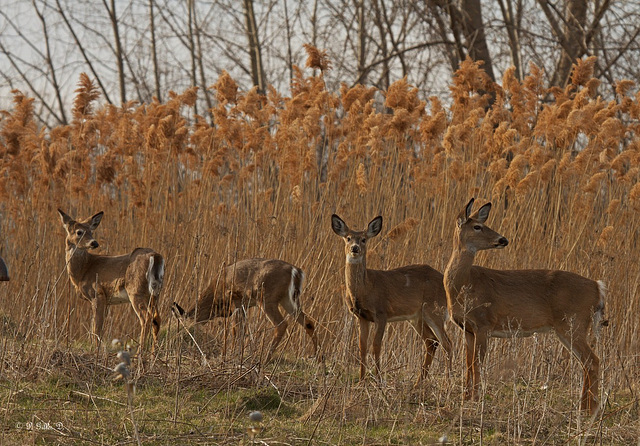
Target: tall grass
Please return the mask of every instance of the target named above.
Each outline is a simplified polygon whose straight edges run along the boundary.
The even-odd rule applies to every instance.
[[[270,88],[266,95],[241,90],[225,72],[213,86],[218,104],[205,116],[194,115],[195,89],[170,94],[167,103],[128,103],[120,107],[101,105],[96,87],[85,74],[78,81],[71,124],[45,131],[36,124],[33,100],[16,90],[11,110],[2,111],[0,127],[0,253],[10,267],[12,282],[0,284],[5,349],[0,374],[4,379],[48,373],[52,351],[89,350],[90,305],[78,297],[67,279],[64,258],[64,231],[55,211],[58,207],[81,219],[103,209],[106,215],[97,234],[102,253],[121,254],[141,245],[163,253],[168,267],[159,308],[168,329],[159,353],[170,375],[190,373],[176,358],[176,351],[190,351],[177,334],[168,306],[175,300],[189,307],[223,264],[247,257],[275,257],[302,267],[308,277],[302,299],[305,310],[319,322],[326,363],[343,371],[329,378],[317,373],[310,412],[344,413],[342,419],[388,417],[399,395],[383,397],[389,406],[373,404],[364,393],[351,393],[357,358],[353,322],[343,303],[343,244],[330,230],[330,215],[335,212],[362,227],[377,214],[384,217],[384,231],[370,246],[368,267],[384,269],[412,263],[428,263],[442,272],[450,255],[454,218],[470,197],[494,202],[490,225],[511,240],[506,250],[478,255],[478,263],[495,268],[563,268],[609,284],[606,312],[610,324],[596,349],[602,361],[603,400],[621,425],[637,416],[639,299],[640,169],[640,95],[631,81],[619,81],[615,100],[605,101],[598,94],[598,81],[592,78],[594,58],[578,62],[567,88],[544,88],[541,70],[533,65],[522,83],[507,69],[500,85],[491,84],[480,67],[467,59],[452,79],[450,103],[434,96],[424,102],[418,90],[401,79],[384,92],[358,85],[328,92],[324,82],[329,63],[315,52],[318,75],[297,68],[289,98]],[[553,337],[492,341],[484,372],[492,407],[476,406],[484,416],[471,419],[493,424],[510,441],[550,439],[559,432],[571,439],[575,417],[556,419],[547,413],[577,408],[581,374],[578,365]],[[459,329],[447,327],[457,345],[453,380],[443,379],[443,360],[433,363],[434,395],[446,408],[415,416],[428,425],[442,419],[463,425],[469,416],[461,410],[462,358]],[[409,383],[419,370],[423,346],[406,324],[392,324],[383,345],[383,366],[394,379]],[[136,338],[137,323],[130,307],[111,307],[105,325],[105,336]],[[258,311],[251,313],[246,356],[258,355],[273,331]],[[290,323],[291,336],[279,352],[300,357],[310,350],[303,332]],[[225,322],[213,322],[203,339],[215,339],[211,357],[226,353]],[[208,367],[224,367],[231,362],[213,362]]]

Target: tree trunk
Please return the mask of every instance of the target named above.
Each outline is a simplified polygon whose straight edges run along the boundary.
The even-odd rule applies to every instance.
[[[499,0],[500,7],[506,28],[509,41],[509,48],[512,62],[515,68],[515,75],[518,80],[522,81],[523,77],[523,70],[521,58],[521,50],[519,34],[520,26],[520,17],[521,3],[517,4],[518,12],[514,17],[514,10],[512,0]]]
[[[266,83],[261,54],[261,46],[259,40],[257,25],[254,12],[253,4],[253,0],[244,0],[244,7],[247,37],[249,42],[249,51],[251,63],[251,68],[252,78],[254,86],[257,86],[260,93],[265,93]]]
[[[149,0],[149,14],[150,22],[151,44],[152,57],[154,77],[155,95],[158,101],[162,102],[159,68],[157,54],[156,40],[155,29],[155,23],[154,4],[155,0]]]
[[[365,28],[365,11],[364,0],[356,0],[356,9],[358,28],[358,64],[357,68],[358,72],[358,83],[366,83],[368,71],[366,68],[366,40],[367,38]]]
[[[491,57],[488,49],[484,27],[480,0],[462,0],[462,12],[461,16],[463,21],[463,28],[466,41],[466,45],[470,56],[474,61],[484,61],[483,68],[491,80],[495,82],[495,76],[493,70]]]
[[[103,0],[103,3],[108,13],[112,27],[113,33],[114,33],[115,53],[118,76],[121,104],[125,104],[127,100],[124,67],[124,58],[120,36],[118,20],[116,10],[116,0],[110,0],[110,6],[105,2],[108,0]]]

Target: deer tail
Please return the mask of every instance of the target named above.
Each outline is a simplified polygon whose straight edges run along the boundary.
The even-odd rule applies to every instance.
[[[596,337],[599,338],[602,326],[608,326],[608,321],[604,317],[605,301],[607,290],[606,284],[602,280],[597,281],[598,286],[599,300],[597,305],[594,309],[593,320],[593,331]]]
[[[147,277],[149,289],[149,293],[153,296],[159,296],[161,290],[163,285],[164,275],[164,260],[161,255],[156,253],[157,254],[152,254],[149,258],[149,265],[147,273]]]
[[[300,269],[296,267],[292,267],[291,274],[291,279],[288,292],[289,298],[293,308],[296,313],[301,310],[300,299],[300,295],[303,289],[304,284],[305,276],[304,272]]]

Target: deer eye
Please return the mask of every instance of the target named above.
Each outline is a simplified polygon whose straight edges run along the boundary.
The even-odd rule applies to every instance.
[[[78,236],[82,236],[84,235],[84,231],[82,230],[77,230],[76,233]]]
[[[347,241],[351,241],[351,236],[347,236],[346,239]]]
[[[482,229],[482,226],[480,225],[475,225],[474,228],[474,230],[479,231],[483,230]]]
[[[366,240],[364,237],[361,241],[362,244],[363,242],[363,245],[366,241]]]

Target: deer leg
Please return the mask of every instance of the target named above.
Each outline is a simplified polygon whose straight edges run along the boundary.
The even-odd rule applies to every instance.
[[[452,359],[453,348],[451,341],[446,332],[442,319],[433,317],[425,311],[423,311],[423,318],[430,330],[436,336],[444,351],[447,357],[447,372],[449,376],[451,375]],[[432,335],[429,341],[435,341]],[[435,347],[434,349],[434,355],[435,353]]]
[[[303,327],[305,331],[310,338],[313,344],[314,356],[317,356],[318,344],[317,338],[315,332],[315,328],[316,324],[315,320],[307,315],[300,309],[294,307],[289,299],[283,299],[280,303],[285,310],[292,316],[293,316],[298,324]]]
[[[473,399],[475,396],[474,392],[473,379],[473,366],[476,360],[475,355],[475,335],[471,332],[465,331],[465,344],[466,362],[465,385],[465,398],[469,399]]]
[[[93,334],[96,338],[97,345],[99,345],[102,340],[102,334],[104,321],[106,314],[107,310],[107,306],[106,297],[101,291],[97,291],[95,297],[91,298],[92,312],[92,327],[91,329]]]
[[[151,331],[153,336],[152,352],[155,352],[155,348],[158,336],[160,319],[157,310],[156,297],[138,291],[130,288],[126,291],[129,296],[131,305],[139,320],[141,329],[140,333],[139,344],[140,354],[146,347],[149,331]]]
[[[373,343],[373,348],[375,363],[376,374],[379,375],[381,374],[380,358],[381,352],[382,342],[385,331],[386,325],[386,319],[379,319],[376,323],[376,328]]]
[[[275,332],[266,361],[267,362],[270,360],[272,355],[281,341],[287,329],[287,325],[288,325],[278,307],[277,303],[274,305],[264,305],[263,310],[270,321],[271,321],[275,328]]]
[[[439,344],[433,332],[427,323],[423,319],[419,319],[411,322],[414,328],[421,337],[425,345],[426,350],[421,372],[418,377],[414,385],[414,389],[419,387],[423,379],[427,377],[430,366],[437,350]]]
[[[480,385],[481,373],[481,367],[484,362],[484,358],[486,354],[487,346],[487,342],[488,336],[485,330],[479,330],[475,332],[474,355],[475,359],[472,366],[473,372],[473,393],[477,398],[478,390]]]
[[[465,397],[472,399],[476,399],[480,382],[480,371],[486,352],[487,338],[487,334],[482,331],[473,332],[465,331],[466,351],[466,384]]]
[[[366,364],[367,348],[369,332],[369,322],[359,317],[359,340],[360,362],[360,380],[364,380],[366,373]]]
[[[161,319],[158,310],[157,303],[157,299],[154,295],[151,298],[151,304],[149,308],[150,310],[150,315],[152,319],[152,331],[153,339],[152,352],[155,352],[155,349],[158,342],[158,337],[161,323]]]
[[[231,314],[232,324],[232,335],[234,339],[235,343],[235,347],[239,353],[243,353],[243,347],[245,335],[246,309],[242,303],[242,299],[232,300],[231,304],[234,308]]]
[[[559,339],[566,348],[573,353],[576,358],[580,361],[583,368],[583,385],[581,397],[581,409],[593,414],[597,411],[598,407],[597,399],[599,383],[598,384],[599,374],[599,358],[593,351],[585,338],[571,338],[571,333],[567,332],[558,335]],[[573,335],[576,335],[575,330]]]

